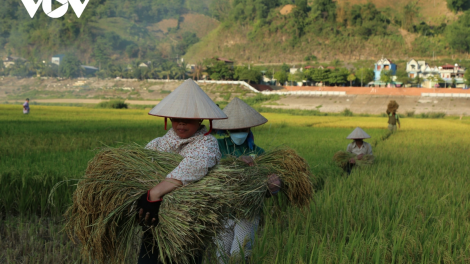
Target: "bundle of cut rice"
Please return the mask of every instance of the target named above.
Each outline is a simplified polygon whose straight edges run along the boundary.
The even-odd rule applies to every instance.
[[[244,173],[243,182],[238,184],[235,188],[235,192],[239,195],[231,212],[237,216],[250,219],[259,215],[263,207],[263,202],[267,193],[267,176],[274,174],[278,175],[282,182],[281,193],[287,197],[289,204],[299,207],[308,207],[313,195],[313,188],[312,179],[315,177],[311,174],[309,164],[292,149],[285,147],[269,151],[254,158],[255,166],[249,166],[235,157],[229,157],[221,161],[220,165],[230,165],[239,168],[243,168]],[[237,208],[243,208],[242,212]]]
[[[354,159],[355,160],[355,164],[359,166],[365,166],[373,164],[374,159],[374,155],[363,155],[363,157],[359,160],[355,154],[349,152],[343,151],[339,151],[332,157],[335,162],[337,166],[342,167],[346,166],[350,159]]]
[[[387,112],[386,110],[387,114],[388,114],[392,113],[398,109],[399,107],[398,103],[394,100],[391,100],[388,105],[387,108]]]
[[[174,169],[182,159],[178,154],[165,153],[144,149],[138,146],[126,146],[118,148],[105,148],[89,162],[85,178],[79,182],[73,196],[73,203],[66,213],[66,222],[65,229],[70,238],[78,238],[82,246],[82,258],[87,259],[92,259],[100,263],[123,263],[135,248],[134,241],[139,240],[141,234],[140,228],[136,223],[136,201],[141,195],[164,179],[166,175]],[[208,244],[217,231],[223,228],[224,216],[222,212],[229,206],[233,205],[233,182],[236,178],[237,170],[226,166],[219,166],[200,181],[180,188],[165,196],[159,214],[160,224],[152,230],[157,241],[155,249],[159,251],[163,261],[167,258],[177,263],[189,263],[193,253],[201,249],[204,244]]]
[[[151,230],[156,241],[154,250],[158,250],[162,261],[169,259],[174,263],[190,263],[191,258],[205,246],[213,242],[213,236],[224,227],[225,219],[232,216],[233,208],[237,208],[237,214],[249,218],[257,215],[262,208],[267,188],[267,176],[273,173],[277,173],[285,184],[282,191],[293,205],[304,206],[308,205],[312,194],[311,174],[307,163],[292,150],[285,148],[266,153],[255,160],[256,166],[250,167],[235,158],[228,158],[215,167],[201,180],[177,189],[164,197],[159,213],[159,224]],[[73,196],[73,203],[67,211],[65,230],[71,239],[78,238],[82,246],[82,259],[91,259],[99,263],[124,263],[135,248],[141,236],[141,230],[136,221],[136,201],[144,193],[163,180],[181,161],[182,157],[176,154],[153,151],[135,145],[116,148],[105,148],[89,162],[85,177],[79,181]]]

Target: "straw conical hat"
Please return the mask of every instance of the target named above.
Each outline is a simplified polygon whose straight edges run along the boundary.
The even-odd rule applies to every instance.
[[[359,127],[358,127],[346,138],[349,139],[364,139],[371,138],[366,132]]]
[[[226,115],[209,97],[193,80],[188,79],[171,93],[166,97],[149,112],[150,115],[173,118],[198,119],[227,119]]]
[[[218,120],[213,122],[213,128],[216,129],[226,130],[237,129],[249,128],[261,125],[267,122],[268,120],[247,104],[238,98],[234,98],[224,109],[223,111],[229,118],[225,120]]]

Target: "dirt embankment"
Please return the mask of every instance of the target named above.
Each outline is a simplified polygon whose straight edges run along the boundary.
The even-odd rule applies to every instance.
[[[380,114],[385,113],[386,107],[390,100],[395,100],[400,104],[399,113],[404,114],[407,112],[413,112],[416,114],[434,112],[443,112],[449,115],[470,115],[470,98],[440,98],[387,95],[350,95],[346,96],[290,96],[281,98],[276,104],[265,106],[267,107],[287,109],[318,110],[322,112],[326,112],[331,113],[344,111],[344,109],[348,109],[354,113],[359,114]]]
[[[84,79],[62,80],[55,78],[42,79],[40,78],[31,78],[19,79],[11,77],[0,78],[0,102],[8,102],[23,101],[26,97],[36,102],[49,103],[88,103],[93,104],[98,103],[102,100],[117,99],[123,99],[132,104],[155,104],[166,96],[179,86],[184,81],[164,80],[146,80],[142,81],[134,80],[121,80],[113,79],[101,80],[96,78]],[[251,96],[255,94],[237,85],[201,84],[202,89],[215,101],[226,101],[235,96]]]

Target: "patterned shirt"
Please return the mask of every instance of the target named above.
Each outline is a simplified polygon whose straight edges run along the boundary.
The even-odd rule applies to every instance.
[[[184,157],[184,158],[176,168],[165,177],[180,180],[184,185],[202,179],[208,172],[208,170],[217,164],[221,158],[221,153],[219,150],[217,139],[211,135],[203,136],[207,131],[204,125],[191,137],[186,139],[182,139],[171,129],[162,137],[156,138],[147,144],[146,148],[158,151],[178,153]]]

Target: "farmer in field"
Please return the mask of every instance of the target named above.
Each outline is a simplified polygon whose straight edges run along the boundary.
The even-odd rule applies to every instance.
[[[23,105],[23,114],[29,114],[30,109],[29,104],[29,98],[26,98],[26,100]]]
[[[371,145],[363,140],[371,137],[363,130],[359,126],[346,138],[354,141],[347,145],[347,152],[351,154],[348,161],[343,168],[349,175],[354,167],[355,166],[362,162],[365,157],[367,157],[367,163],[373,163],[373,153]]]
[[[387,113],[389,119],[388,122],[389,125],[388,126],[389,131],[393,132],[397,131],[397,125],[398,123],[398,128],[400,128],[400,122],[398,114],[395,112],[397,111],[399,107],[398,103],[394,100],[391,100],[388,105],[386,113]]]
[[[218,140],[218,145],[223,157],[229,155],[237,157],[249,165],[253,167],[255,157],[264,153],[263,149],[255,145],[254,138],[251,128],[261,125],[267,122],[268,120],[244,102],[238,98],[234,98],[223,110],[229,119],[214,121],[214,128],[228,136]],[[226,229],[216,238],[218,247],[217,254],[220,263],[228,263],[227,259],[244,251],[244,258],[248,258],[251,254],[252,244],[259,222],[259,215],[253,219],[229,219],[225,225]],[[268,187],[271,195],[277,194],[280,190],[281,182],[278,176],[274,174],[268,176]]]
[[[212,127],[208,131],[205,126],[201,124],[204,118],[210,120],[211,127],[213,119],[226,119],[227,117],[193,80],[187,80],[165,98],[148,113],[151,115],[165,117],[165,130],[167,123],[167,118],[170,118],[172,128],[162,137],[156,138],[147,144],[146,148],[162,152],[175,152],[185,157],[176,168],[166,176],[166,181],[161,182],[151,189],[138,200],[138,218],[145,230],[138,263],[160,263],[158,249],[151,243],[155,243],[150,228],[157,225],[159,221],[158,214],[160,206],[165,195],[175,190],[176,188],[201,179],[207,174],[209,169],[216,165],[222,156],[216,138],[210,134]],[[202,254],[199,254],[194,263],[202,263]]]

